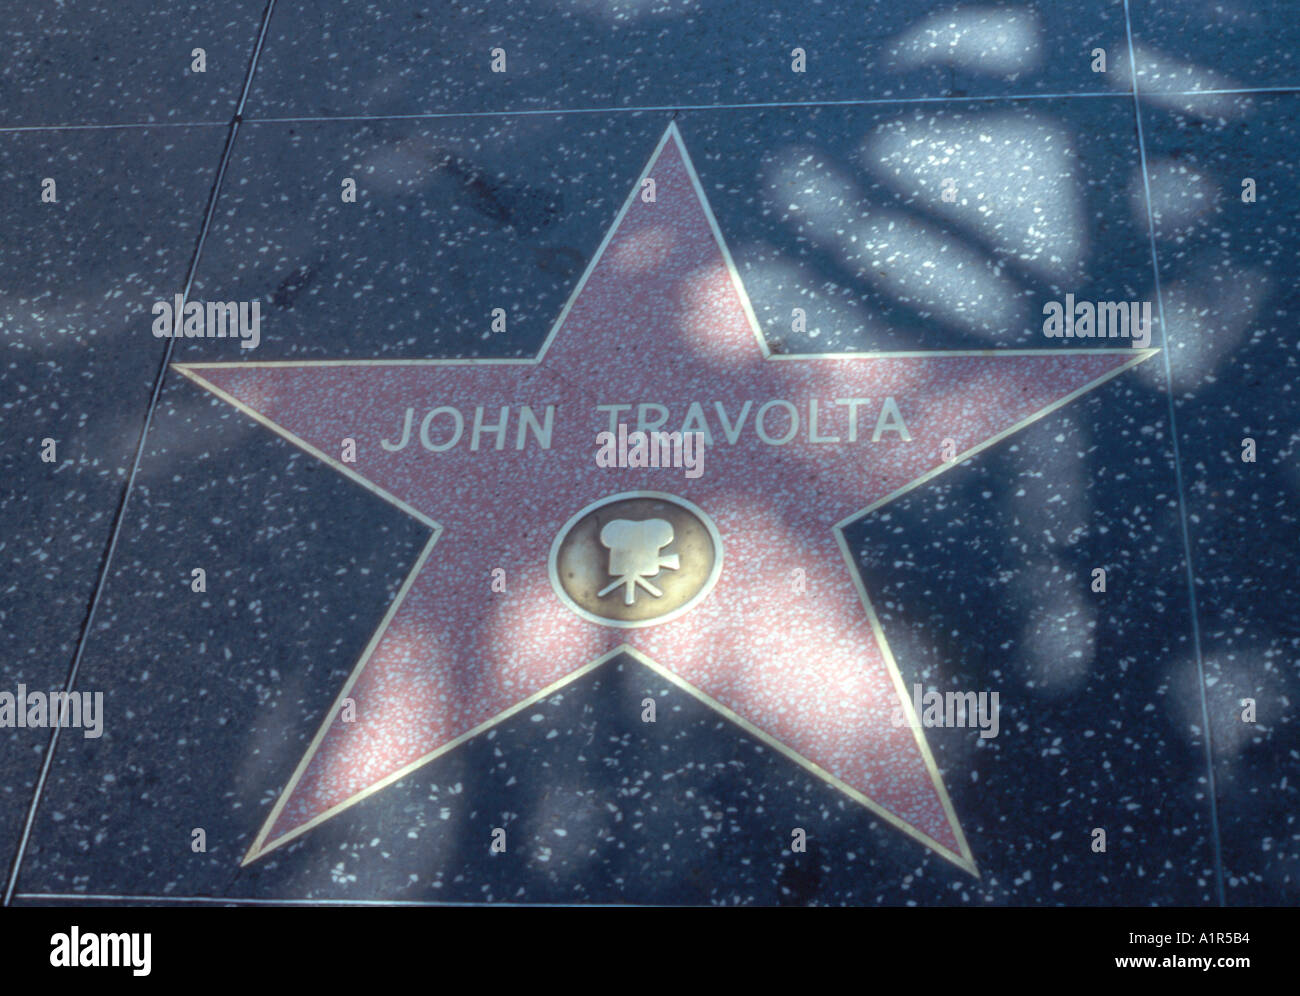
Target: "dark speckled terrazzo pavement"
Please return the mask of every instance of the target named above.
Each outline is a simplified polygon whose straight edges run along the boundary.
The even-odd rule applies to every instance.
[[[872,4],[575,0],[431,4],[240,0],[217,5],[70,0],[0,13],[0,275],[0,821],[5,904],[242,900],[819,905],[1293,905],[1300,901],[1300,391],[1297,281],[1298,23],[1283,5],[1177,0]],[[182,375],[172,363],[533,357],[543,345],[670,124],[678,130],[773,353],[1067,349],[1115,344],[1043,337],[1045,301],[1151,301],[1155,355],[864,516],[844,533],[905,688],[1000,693],[1000,731],[929,727],[924,736],[980,875],[971,874],[633,656],[620,654],[254,861],[241,863],[426,546],[428,527]],[[150,307],[184,292],[189,300],[259,302],[261,343],[154,337]],[[103,694],[103,736],[5,724],[4,695],[23,688]],[[792,518],[818,497],[780,496]],[[511,316],[505,333],[489,330],[492,308]],[[507,829],[506,853],[490,852],[493,829]]]

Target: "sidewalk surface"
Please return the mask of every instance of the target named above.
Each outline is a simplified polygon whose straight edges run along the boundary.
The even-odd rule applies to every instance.
[[[868,4],[557,0],[484,3],[73,0],[13,5],[0,16],[0,540],[0,829],[5,903],[379,902],[985,905],[1294,905],[1300,898],[1300,767],[1294,710],[1300,699],[1300,303],[1295,276],[1300,24],[1285,4],[1180,0]],[[617,428],[704,433],[701,467],[601,466],[596,433]],[[1079,303],[1093,315],[1133,315],[1129,336],[1090,336]],[[50,723],[58,692],[75,693],[82,725]],[[235,322],[242,303],[245,335],[207,336],[215,311]],[[1077,335],[1050,335],[1054,305]]]

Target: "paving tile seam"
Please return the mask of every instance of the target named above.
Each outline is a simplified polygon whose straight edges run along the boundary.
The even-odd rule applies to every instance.
[[[445,111],[396,114],[313,115],[295,116],[242,116],[246,93],[241,98],[239,116],[244,124],[461,119],[465,118],[597,114],[657,113],[697,111],[786,109],[957,103],[980,103],[1035,100],[1126,99],[1132,96],[1131,89],[1110,92],[1034,93],[987,95],[866,98],[834,101],[790,101],[722,104],[610,106],[565,108],[532,108],[477,111]],[[44,131],[148,129],[152,128],[229,127],[230,121],[216,121],[50,124],[0,126],[0,134]],[[1193,97],[1234,95],[1280,95],[1300,93],[1300,85],[1280,85],[1267,87],[1157,91],[1143,91],[1146,97]]]
[[[1210,724],[1206,680],[1201,642],[1194,566],[1175,407],[1168,335],[1160,276],[1153,211],[1143,128],[1129,0],[1124,0],[1125,25],[1133,85],[1132,94],[1148,228],[1150,253],[1162,340],[1162,354],[1166,383],[1166,393],[1186,579],[1202,721],[1204,730],[1209,812],[1214,851],[1216,894],[1220,908],[1226,905],[1214,762],[1212,731]]]

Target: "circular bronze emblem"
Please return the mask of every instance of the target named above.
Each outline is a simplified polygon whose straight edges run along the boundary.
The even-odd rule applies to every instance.
[[[550,581],[561,601],[580,616],[603,625],[628,628],[654,625],[682,615],[706,596],[718,578],[722,564],[721,538],[712,520],[693,503],[666,493],[640,491],[616,494],[592,503],[573,516],[557,534],[549,556]]]

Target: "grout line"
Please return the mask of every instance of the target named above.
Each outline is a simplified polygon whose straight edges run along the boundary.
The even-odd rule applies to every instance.
[[[235,122],[242,120],[243,113],[263,47],[275,5],[275,0],[268,0],[261,27],[250,62],[249,68],[235,113]]]
[[[633,113],[659,113],[691,111],[789,109],[807,109],[882,105],[995,102],[1023,100],[1078,99],[1127,97],[1128,93],[1099,91],[1094,93],[1050,93],[964,96],[859,98],[831,101],[783,101],[723,104],[673,105],[650,105],[473,111],[420,112],[404,114],[375,114],[300,116],[250,118],[249,123],[304,123],[315,122],[500,117],[516,117],[579,114]]]
[[[365,114],[242,118],[251,82],[250,77],[240,98],[238,113],[244,122],[261,124],[435,119],[617,113],[632,113],[837,107],[856,106],[1109,98],[1127,98],[1130,92],[1038,93],[963,96],[862,98],[834,101],[798,101],[687,105],[648,105],[628,107],[590,107],[480,111],[456,111],[398,114]],[[141,122],[110,124],[75,124],[0,126],[0,133],[71,130],[144,129],[166,127],[228,127],[228,121],[194,121],[190,122]],[[1300,85],[1171,91],[1146,91],[1147,97],[1189,97],[1227,95],[1300,93]],[[258,51],[263,46],[267,21],[258,40]]]
[[[80,633],[64,690],[69,695],[74,689],[92,626],[107,580],[109,571],[125,519],[125,511],[140,464],[176,339],[169,337],[155,380],[126,485],[115,514],[108,544],[101,563],[99,574]],[[10,906],[35,819],[56,751],[62,727],[56,724],[53,728],[18,845],[13,858],[8,879],[0,906]],[[206,237],[210,227],[239,126],[239,109],[228,124],[229,129],[193,253],[188,265],[182,300],[188,301]],[[239,108],[243,106],[276,0],[268,0],[258,41],[251,58]]]
[[[1133,86],[1133,99],[1150,241],[1150,251],[1161,331],[1169,418],[1188,593],[1193,643],[1199,686],[1202,722],[1204,727],[1211,829],[1213,840],[1217,899],[1220,907],[1226,906],[1214,763],[1212,733],[1209,720],[1208,697],[1202,651],[1191,542],[1175,408],[1168,326],[1166,322],[1157,252],[1155,226],[1150,190],[1137,80],[1138,76],[1133,43],[1129,0],[1123,0]]]
[[[1147,96],[1191,96],[1214,95],[1257,94],[1282,94],[1300,92],[1300,86],[1290,85],[1279,85],[1277,86],[1229,88],[1202,89],[1187,91],[1160,91],[1152,90],[1146,91]]]
[[[626,107],[592,107],[479,111],[457,111],[399,114],[373,114],[267,117],[249,118],[246,122],[260,124],[467,118],[616,113],[648,113],[694,111],[833,108],[840,107],[922,104],[1012,102],[1017,101],[1110,98],[1129,98],[1128,91],[1110,92],[1099,91],[1082,93],[1030,93],[995,95],[866,98],[831,101],[789,101],[701,105],[649,105]],[[1148,91],[1149,96],[1172,97],[1189,97],[1231,94],[1273,94],[1300,93],[1300,86],[1175,91]]]
[[[0,133],[16,133],[46,131],[108,130],[120,130],[129,129],[144,130],[155,128],[228,127],[229,121],[199,121],[177,122],[169,121],[167,122],[136,122],[109,124],[79,124],[0,126]]]
[[[123,895],[72,893],[21,893],[13,897],[20,900],[67,900],[100,901],[123,903],[136,902],[176,904],[217,905],[364,907],[435,907],[450,906],[507,907],[620,908],[640,905],[631,903],[538,903],[481,901],[422,900],[328,899],[237,897],[175,896],[127,894]]]

